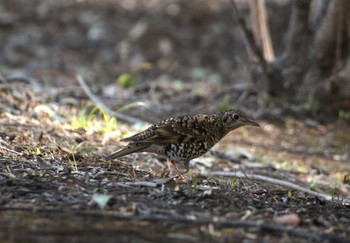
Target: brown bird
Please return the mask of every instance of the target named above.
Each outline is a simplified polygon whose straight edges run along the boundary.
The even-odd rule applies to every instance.
[[[122,139],[121,141],[129,142],[129,144],[108,156],[107,159],[113,159],[137,152],[150,152],[167,156],[179,174],[180,177],[183,178],[182,174],[175,163],[183,161],[186,167],[186,173],[188,169],[189,162],[190,160],[201,156],[208,151],[229,132],[242,126],[246,125],[259,126],[258,123],[249,119],[244,112],[237,108],[232,108],[217,114],[210,115],[206,114],[186,115],[179,116],[166,119],[158,123],[153,125],[147,129],[130,137]]]

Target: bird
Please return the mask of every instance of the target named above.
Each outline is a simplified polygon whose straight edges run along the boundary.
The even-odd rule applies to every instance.
[[[179,174],[179,178],[184,179],[183,175],[177,166],[177,163],[183,162],[186,169],[185,174],[188,170],[190,160],[202,156],[207,152],[229,132],[245,125],[260,126],[257,122],[252,120],[239,108],[234,107],[215,114],[188,114],[167,118],[132,136],[125,138],[119,141],[128,142],[128,144],[106,157],[109,161],[129,154],[140,152],[148,152],[153,153],[167,157]]]

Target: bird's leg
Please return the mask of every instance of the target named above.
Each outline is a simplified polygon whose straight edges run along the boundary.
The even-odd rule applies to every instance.
[[[181,180],[186,180],[186,179],[183,175],[179,169],[176,164],[176,161],[170,160],[172,164],[175,168],[179,175],[178,179]]]
[[[184,163],[185,165],[185,169],[186,169],[184,173],[182,174],[186,174],[189,170],[189,161]]]

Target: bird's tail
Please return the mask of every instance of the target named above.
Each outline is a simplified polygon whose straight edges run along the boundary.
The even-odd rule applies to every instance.
[[[116,158],[120,157],[133,153],[138,152],[145,149],[146,148],[150,146],[149,144],[131,143],[126,146],[114,152],[108,156],[107,155],[107,159],[112,160]]]

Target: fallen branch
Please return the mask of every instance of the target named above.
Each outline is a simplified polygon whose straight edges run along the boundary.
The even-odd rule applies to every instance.
[[[335,197],[331,195],[318,192],[310,190],[310,189],[300,186],[290,182],[265,176],[261,175],[253,174],[247,174],[241,171],[233,172],[212,171],[214,172],[209,172],[201,174],[204,176],[226,176],[239,178],[263,181],[293,189],[302,192],[321,198],[325,199],[327,201],[334,201]],[[337,199],[343,203],[343,204],[350,205],[350,199],[343,198],[339,196],[338,195]]]
[[[161,184],[155,183],[157,182],[145,181],[137,181],[133,182],[127,182],[123,183],[126,185],[133,186],[141,186],[155,188],[159,186]]]
[[[293,236],[299,237],[306,238],[310,240],[320,241],[325,239],[340,240],[337,242],[345,242],[346,239],[338,236],[339,235],[324,234],[320,234],[314,233],[301,229],[296,229],[285,226],[270,223],[266,223],[259,221],[232,220],[226,219],[199,218],[195,217],[190,217],[179,215],[162,215],[158,214],[154,215],[141,215],[137,216],[133,215],[129,216],[120,215],[119,213],[101,212],[82,211],[78,211],[77,214],[80,215],[86,215],[98,217],[118,219],[119,220],[137,220],[153,222],[162,222],[179,223],[189,225],[207,225],[211,224],[217,227],[251,228],[256,228],[262,233],[270,232],[278,235],[287,234]]]
[[[302,238],[317,242],[321,241],[344,242],[348,242],[349,238],[347,237],[342,237],[336,234],[315,233],[302,229],[294,228],[270,223],[266,223],[259,221],[231,220],[223,218],[219,218],[215,219],[211,218],[201,218],[182,215],[146,214],[148,215],[126,215],[119,212],[111,211],[86,211],[54,208],[8,207],[0,207],[0,211],[21,211],[33,213],[56,213],[61,215],[66,215],[71,218],[74,214],[78,216],[85,217],[103,218],[104,220],[109,219],[121,221],[130,221],[134,222],[139,221],[146,221],[156,223],[175,223],[189,226],[208,225],[210,224],[220,228],[226,228],[230,227],[235,228],[243,228],[247,229],[251,228],[255,228],[262,233],[266,233],[270,232],[277,235],[289,234],[288,235]]]
[[[126,115],[119,113],[115,112],[110,109],[101,101],[94,95],[88,87],[81,75],[76,75],[76,78],[82,88],[86,94],[95,104],[95,105],[99,107],[109,114],[110,116],[114,116],[121,120],[132,123],[145,123],[145,121]]]

